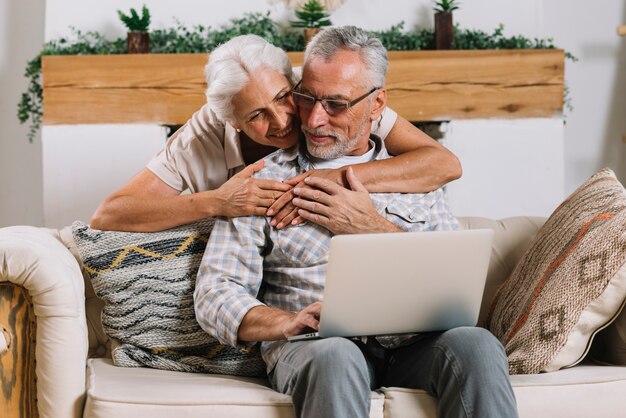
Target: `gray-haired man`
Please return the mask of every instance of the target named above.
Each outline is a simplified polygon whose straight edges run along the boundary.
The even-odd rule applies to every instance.
[[[365,417],[369,415],[370,390],[382,386],[397,386],[423,389],[440,398],[439,415],[449,417],[517,417],[514,395],[508,379],[507,358],[501,345],[488,331],[478,328],[458,328],[446,332],[421,334],[408,338],[384,337],[355,339],[333,338],[287,344],[286,338],[318,327],[329,240],[334,233],[443,230],[457,228],[457,221],[449,212],[440,189],[426,194],[368,193],[349,168],[346,173],[350,189],[319,179],[312,179],[307,183],[314,188],[296,190],[301,215],[312,222],[278,231],[263,217],[220,219],[216,223],[199,272],[196,289],[196,315],[203,328],[224,343],[240,345],[262,340],[261,350],[273,388],[292,396],[296,415],[302,417]],[[386,51],[377,39],[355,27],[325,29],[307,47],[302,81],[292,95],[299,107],[305,141],[298,147],[279,151],[269,156],[259,177],[284,179],[312,168],[334,168],[366,161],[380,161],[382,180],[384,176],[384,161],[388,156],[381,141],[370,133],[370,124],[379,117],[386,104],[384,81],[387,66]],[[262,302],[256,298],[262,283],[266,286]]]

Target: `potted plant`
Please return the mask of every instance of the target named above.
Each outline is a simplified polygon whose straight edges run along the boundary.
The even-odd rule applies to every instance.
[[[451,49],[454,43],[454,38],[453,17],[452,12],[458,9],[459,7],[456,0],[437,0],[434,8],[435,12],[435,49]]]
[[[326,11],[325,7],[317,0],[308,0],[301,8],[296,10],[295,14],[298,19],[290,22],[292,27],[297,28],[304,28],[304,44],[306,45],[323,27],[332,25],[332,23],[329,19],[330,15]]]
[[[133,8],[130,9],[130,15],[128,15],[119,10],[117,12],[119,17],[122,22],[128,29],[127,38],[127,47],[128,53],[149,53],[149,34],[147,31],[150,24],[150,14],[145,4],[142,8],[141,16],[138,15],[137,11]]]

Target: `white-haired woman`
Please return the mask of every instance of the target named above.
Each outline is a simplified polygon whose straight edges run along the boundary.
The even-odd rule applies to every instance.
[[[212,216],[224,216],[273,215],[275,225],[282,228],[295,220],[296,213],[288,198],[289,192],[303,177],[284,182],[254,179],[252,175],[263,168],[262,158],[277,148],[287,148],[296,144],[300,135],[300,121],[291,94],[295,79],[290,61],[283,50],[254,35],[244,35],[232,39],[214,50],[205,69],[207,84],[207,103],[169,139],[164,149],[154,157],[142,171],[110,196],[99,206],[91,221],[91,227],[99,229],[133,231],[159,231]],[[397,156],[388,160],[355,165],[353,169],[362,183],[372,192],[423,192],[435,189],[461,176],[460,163],[454,155],[390,109],[386,109],[380,120],[373,124],[374,133],[383,138],[390,153]],[[339,170],[316,170],[306,175],[321,176],[343,183],[342,174]]]

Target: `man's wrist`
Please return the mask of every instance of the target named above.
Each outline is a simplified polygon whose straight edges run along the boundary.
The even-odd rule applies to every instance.
[[[284,340],[288,334],[288,326],[290,322],[296,314],[295,313],[264,305],[257,305],[249,310],[242,320],[238,330],[238,339],[241,341],[253,342],[254,341],[263,341]]]
[[[396,224],[392,222],[381,216],[380,215],[379,222],[379,226],[380,230],[378,232],[388,233],[391,232],[405,232],[405,230]]]

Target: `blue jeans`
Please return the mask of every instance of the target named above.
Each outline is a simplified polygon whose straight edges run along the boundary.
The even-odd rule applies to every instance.
[[[275,367],[269,377],[275,390],[292,395],[296,417],[368,417],[370,407],[370,390],[383,386],[422,389],[439,398],[439,417],[495,417],[500,418],[517,417],[516,402],[508,377],[508,362],[503,347],[491,333],[481,328],[461,327],[441,333],[427,333],[418,335],[407,344],[395,349],[385,349],[370,338],[367,345],[360,342],[339,338],[297,342],[286,344]]]

